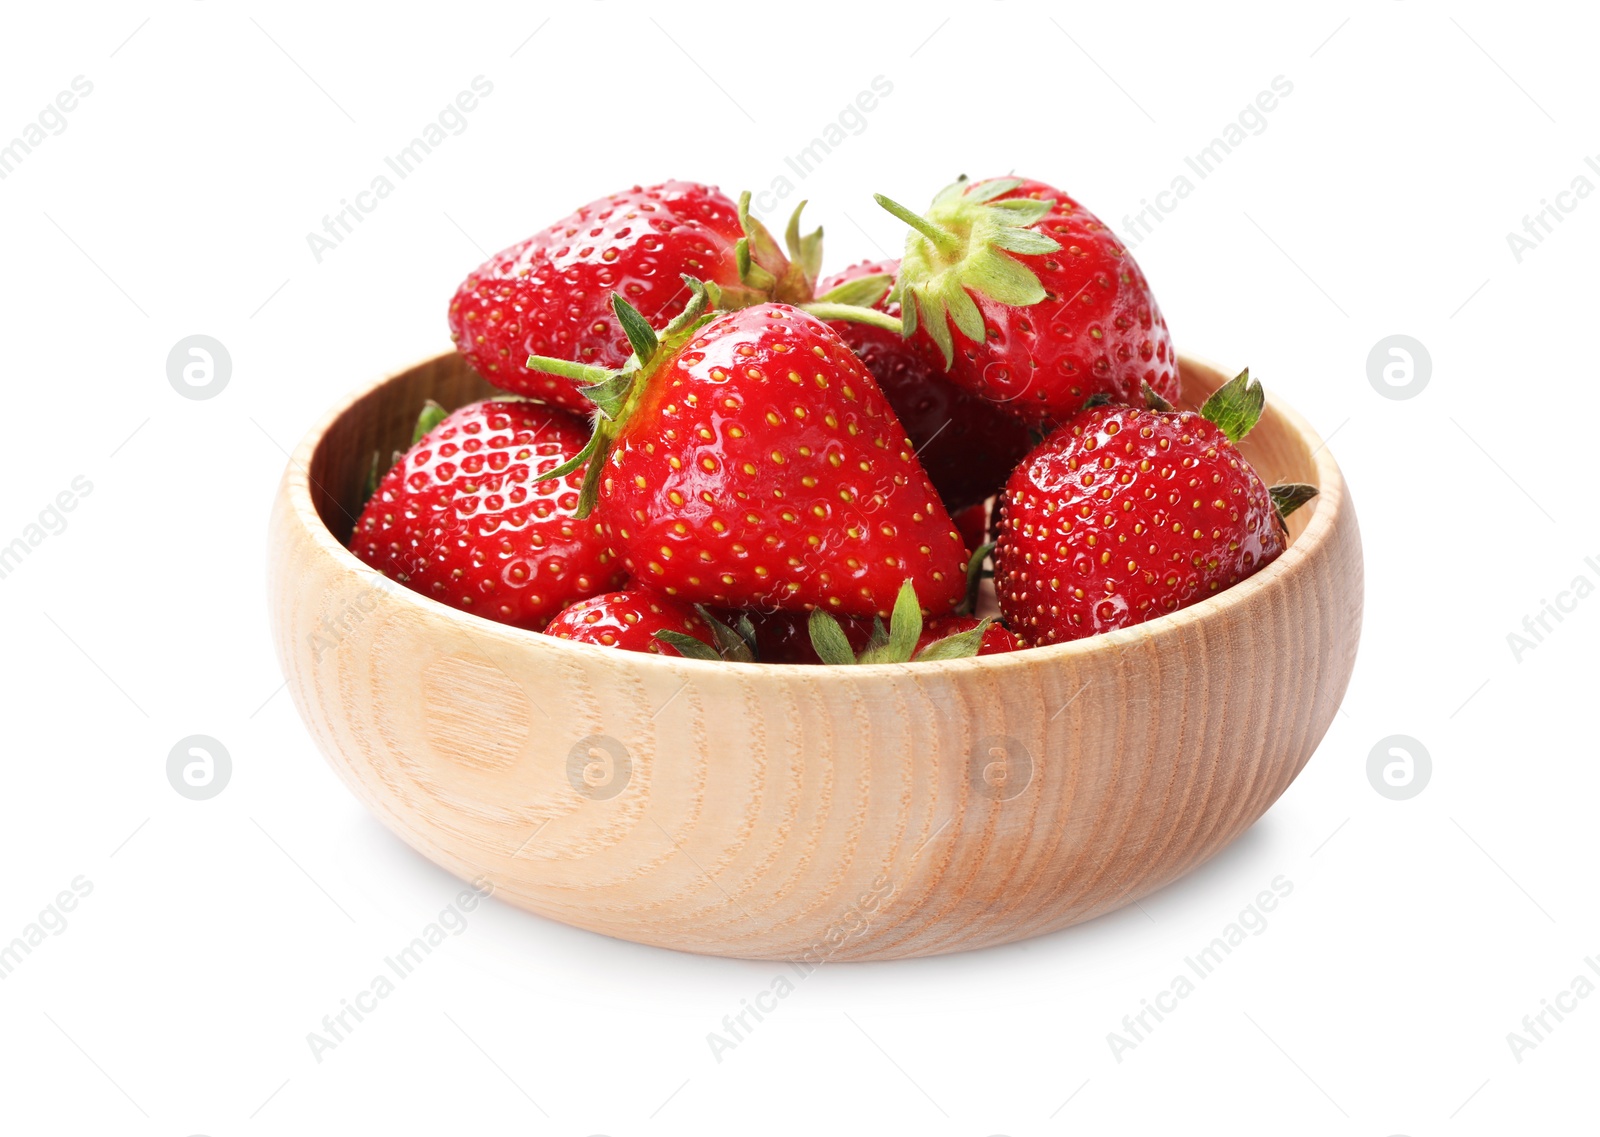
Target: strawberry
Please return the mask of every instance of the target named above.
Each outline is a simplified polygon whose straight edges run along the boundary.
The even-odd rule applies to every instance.
[[[712,643],[708,625],[692,607],[672,599],[641,591],[614,591],[578,601],[562,610],[545,626],[544,633],[553,637],[626,650],[676,655],[681,653],[654,638],[659,631],[671,631],[690,635],[708,646]]]
[[[862,359],[893,407],[947,508],[953,513],[993,496],[1032,445],[1026,425],[992,404],[945,378],[942,370],[895,331],[856,321],[837,320],[829,323]],[[854,301],[900,319],[900,303],[889,299],[899,261],[862,262],[822,282],[822,289],[836,293],[845,286],[864,279],[882,280],[872,291],[853,296]]]
[[[866,643],[859,649],[851,636],[833,615],[818,608],[809,617],[808,630],[815,654],[824,664],[837,665],[915,662],[956,659],[1010,652],[1021,646],[1013,634],[990,619],[979,619],[965,615],[947,615],[925,623],[913,583],[908,580],[901,586],[887,629],[881,619],[874,617]]]
[[[450,606],[519,627],[537,630],[567,602],[620,586],[626,576],[591,524],[575,518],[583,479],[577,470],[557,479],[550,472],[580,453],[586,441],[585,424],[565,414],[527,401],[507,398],[469,404],[446,416],[436,405],[423,413],[412,448],[381,478],[356,524],[350,547],[357,557],[394,580]]]
[[[952,514],[953,521],[961,535],[966,548],[973,551],[988,541],[990,510],[988,503],[979,502]]]
[[[772,301],[791,304],[825,320],[849,344],[878,381],[949,511],[989,498],[1033,443],[1024,425],[986,401],[949,382],[903,339],[899,301],[890,300],[899,261],[864,262],[819,283],[823,230],[800,236],[801,202],[790,219],[785,236],[787,255],[763,224],[749,215],[749,193],[740,197],[738,215],[745,236],[736,247],[741,279],[738,285],[706,284],[712,308],[735,309]]]
[[[1037,646],[1073,639],[1138,623],[1198,602],[1250,576],[1281,554],[1287,541],[1283,518],[1317,492],[1310,486],[1267,487],[1234,445],[1260,417],[1265,393],[1245,372],[1215,392],[1199,413],[1100,404],[1077,413],[1044,441],[1015,472],[999,499],[998,542],[994,553],[997,594],[1004,619]]]
[[[1039,182],[1009,177],[969,183],[964,177],[939,193],[924,218],[878,194],[878,202],[910,226],[900,276],[901,291],[915,301],[903,305],[903,334],[956,384],[1006,408],[1012,414],[1036,426],[1062,421],[1098,394],[1127,404],[1140,404],[1144,384],[1169,401],[1177,398],[1177,364],[1168,329],[1142,272],[1113,232],[1065,193]]]
[[[659,329],[683,308],[689,296],[679,274],[689,273],[702,279],[737,284],[739,275],[735,246],[741,236],[737,206],[714,187],[672,180],[646,189],[637,187],[587,204],[565,219],[490,258],[462,282],[449,305],[451,339],[476,370],[497,387],[584,414],[592,408],[566,381],[524,367],[528,355],[539,354],[606,368],[620,367],[632,350],[610,307],[611,292],[619,291]]]
[[[967,556],[959,536],[878,385],[843,341],[823,322],[787,304],[765,304],[707,317],[704,288],[693,280],[694,300],[660,337],[620,294],[614,304],[636,352],[627,369],[613,373],[546,358],[530,358],[529,366],[584,381],[599,411],[591,445],[567,467],[590,461],[579,517],[595,503],[605,536],[639,584],[681,599],[737,608],[829,609],[847,615],[887,614],[900,583],[911,579],[933,614],[947,613],[964,598]]]
[[[624,651],[652,651],[661,656],[685,656],[695,651],[677,651],[677,635],[699,644],[717,660],[717,645],[710,621],[688,604],[649,592],[630,590],[626,592],[607,592],[565,607],[544,628],[544,633],[562,640],[599,644],[604,648],[620,648]]]

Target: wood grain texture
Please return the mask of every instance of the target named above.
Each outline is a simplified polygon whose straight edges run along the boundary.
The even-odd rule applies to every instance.
[[[1242,448],[1268,481],[1310,481],[1322,492],[1291,519],[1292,545],[1278,561],[1229,592],[1147,624],[1088,640],[983,659],[850,668],[720,664],[609,650],[520,631],[450,609],[386,581],[345,550],[371,453],[403,448],[425,397],[453,408],[490,390],[451,353],[371,385],[314,428],[291,459],[272,513],[269,587],[276,647],[296,705],[318,747],[352,790],[407,843],[463,879],[486,878],[501,899],[572,925],[643,943],[725,956],[820,961],[907,958],[1003,943],[1069,926],[1135,901],[1205,862],[1259,818],[1301,770],[1336,712],[1354,664],[1362,612],[1362,565],[1357,521],[1337,464],[1309,427],[1276,399]],[[1230,375],[1189,357],[1181,360],[1185,402],[1196,404]]]

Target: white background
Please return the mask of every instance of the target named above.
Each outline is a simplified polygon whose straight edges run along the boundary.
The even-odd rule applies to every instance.
[[[466,1132],[574,1134],[890,1132],[957,1135],[1202,1131],[1391,1135],[1593,1132],[1600,997],[1591,997],[1518,1063],[1505,1037],[1600,955],[1593,715],[1600,599],[1587,599],[1519,662],[1506,637],[1581,574],[1599,584],[1591,399],[1600,195],[1584,199],[1519,264],[1506,238],[1600,156],[1591,23],[1580,6],[1410,3],[1150,7],[983,5],[637,6],[605,2],[399,9],[203,4],[8,6],[0,41],[0,140],[9,139],[80,74],[94,90],[0,185],[0,306],[7,335],[2,545],[81,474],[94,490],[1,586],[6,784],[0,803],[0,942],[17,934],[80,874],[94,891],[0,986],[0,1129],[26,1133],[249,1134]],[[719,1064],[705,1036],[778,974],[778,966],[677,955],[581,933],[490,902],[336,1050],[315,1061],[305,1039],[450,901],[459,885],[390,837],[334,779],[295,716],[269,645],[263,583],[265,517],[289,447],[346,390],[446,347],[445,303],[478,260],[606,191],[674,176],[761,190],[879,74],[894,92],[782,205],[810,197],[837,266],[899,246],[901,228],[870,203],[875,189],[917,205],[956,174],[1026,173],[1065,187],[1118,228],[1280,74],[1294,92],[1136,248],[1182,349],[1253,370],[1330,437],[1358,506],[1368,560],[1365,640],[1345,705],[1304,774],[1261,822],[1209,866],[1131,909],[1037,941],[945,959],[823,968]],[[1246,944],[1120,1063],[1106,1038],[1280,873],[1294,890]],[[494,93],[321,264],[305,238],[479,74]],[[198,732],[226,744],[233,780],[209,802],[180,798],[164,774],[171,745]],[[193,332],[223,341],[234,371],[219,397],[189,401],[167,383],[167,351]],[[1411,735],[1432,754],[1432,780],[1410,801],[1387,800],[1367,780],[1368,751],[1391,734]],[[1368,351],[1394,332],[1427,345],[1432,380],[1414,399],[1386,399],[1368,379]]]

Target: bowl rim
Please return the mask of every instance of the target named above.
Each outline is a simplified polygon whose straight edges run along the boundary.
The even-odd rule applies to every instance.
[[[1275,588],[1310,559],[1321,554],[1347,505],[1344,477],[1325,440],[1289,405],[1268,391],[1266,404],[1310,447],[1319,491],[1309,523],[1278,558],[1251,576],[1212,597],[1145,622],[1065,642],[992,655],[961,659],[830,667],[811,664],[696,660],[578,643],[511,626],[446,605],[402,585],[362,561],[332,533],[316,509],[311,492],[311,462],[316,448],[340,419],[377,390],[416,369],[457,354],[449,350],[386,374],[355,388],[312,425],[290,455],[278,497],[285,499],[318,550],[347,572],[388,582],[390,598],[412,605],[424,616],[465,622],[475,635],[485,634],[514,648],[522,645],[601,654],[607,659],[675,671],[683,667],[735,674],[804,677],[823,682],[911,676],[950,677],[960,674],[995,674],[1004,670],[1066,661],[1126,649],[1133,644],[1178,636],[1192,625],[1253,601]],[[1223,375],[1235,374],[1204,356],[1179,351],[1179,367],[1192,366]]]

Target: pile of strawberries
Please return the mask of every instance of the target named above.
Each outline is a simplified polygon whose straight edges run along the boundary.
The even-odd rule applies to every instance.
[[[949,185],[920,216],[881,196],[878,201],[910,227],[902,261],[864,263],[823,279],[821,230],[802,235],[797,209],[781,244],[747,209],[706,186],[675,181],[605,197],[489,260],[462,282],[448,308],[452,337],[469,364],[505,395],[455,409],[423,407],[413,446],[374,482],[351,544],[360,559],[417,592],[482,617],[578,642],[716,660],[844,664],[963,658],[1074,639],[1150,619],[1198,601],[1255,573],[1285,549],[1284,515],[1315,493],[1307,486],[1266,487],[1234,445],[1261,415],[1264,394],[1244,373],[1194,411],[1178,410],[1178,365],[1166,324],[1142,272],[1113,232],[1061,190],[1013,177]],[[991,560],[1001,619],[978,619],[973,608]]]

